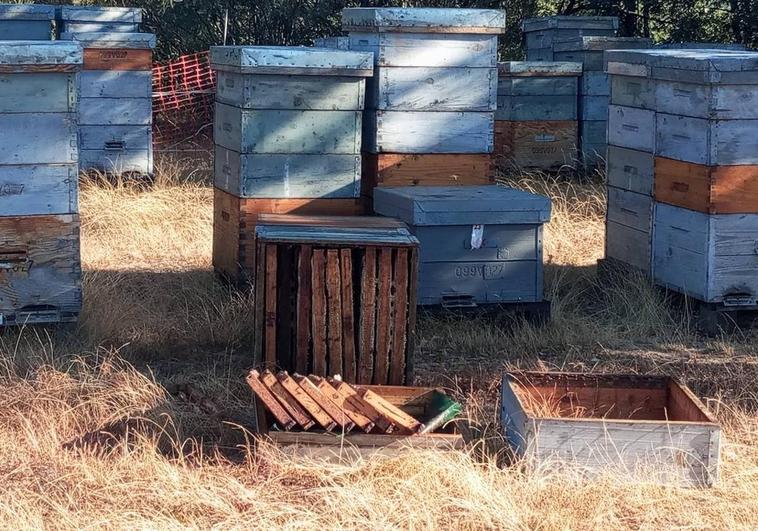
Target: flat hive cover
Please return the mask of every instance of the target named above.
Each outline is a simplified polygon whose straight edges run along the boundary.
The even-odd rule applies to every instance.
[[[89,22],[109,22],[132,23],[142,23],[142,9],[138,8],[117,7],[65,6],[60,6],[58,13],[58,18],[64,21]]]
[[[316,75],[335,75],[368,77],[373,74],[373,54],[369,52],[360,52],[323,48],[260,46],[213,46],[211,50],[211,63],[214,68],[254,73]]]
[[[407,226],[399,220],[372,216],[311,216],[289,215],[259,215],[256,227],[256,238],[261,241],[274,242],[307,243],[317,244],[368,245],[417,246],[419,242],[410,232]]]
[[[378,7],[376,8],[347,8],[342,10],[342,26],[345,31],[399,32],[474,33],[493,33],[497,34],[505,32],[505,10],[477,9],[421,8]]]
[[[61,40],[65,40],[81,42],[87,48],[128,48],[153,49],[156,45],[156,38],[154,34],[150,33],[127,33],[105,32],[63,32],[60,37]]]
[[[82,47],[77,43],[68,41],[43,41],[0,41],[0,66],[6,65],[23,67],[59,65],[80,65],[83,61]]]
[[[514,77],[539,75],[550,76],[582,76],[583,64],[578,62],[551,62],[529,61],[512,61],[498,63],[498,72],[500,77]]]
[[[603,16],[571,16],[560,15],[556,16],[532,18],[525,19],[522,23],[522,30],[526,32],[535,31],[539,31],[547,29],[596,29],[617,30],[619,25],[619,20],[617,17]]]
[[[54,6],[26,4],[2,4],[0,7],[0,20],[53,20],[55,12]]]
[[[394,187],[379,187],[374,189],[374,209],[377,213],[398,218],[411,225],[527,224],[542,223],[549,221],[551,208],[550,198],[543,196],[498,185],[473,186],[430,187],[424,186]]]
[[[554,52],[581,51],[596,51],[616,49],[645,49],[654,47],[652,40],[645,38],[629,37],[584,36],[554,44]]]

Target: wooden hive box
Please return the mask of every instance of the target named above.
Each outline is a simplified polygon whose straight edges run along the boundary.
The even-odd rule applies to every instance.
[[[0,40],[14,41],[33,40],[49,41],[52,37],[52,23],[55,18],[55,7],[46,5],[14,4],[2,4],[0,8]]]
[[[256,230],[257,264],[255,291],[256,295],[255,360],[270,367],[322,376],[340,373],[347,382],[398,385],[411,380],[415,330],[418,242],[401,222],[391,219],[363,217],[260,216]]]
[[[142,21],[142,9],[138,8],[124,7],[69,6],[58,6],[56,10],[57,29],[60,33],[67,32],[82,32],[135,33],[140,31],[140,25]]]
[[[498,162],[508,162],[518,168],[535,168],[549,171],[564,168],[575,168],[577,159],[578,125],[576,119],[566,121],[497,121],[495,131],[495,149],[494,154]]]
[[[427,434],[408,435],[378,434],[355,432],[345,434],[316,431],[298,432],[273,430],[274,422],[269,414],[257,400],[258,433],[265,435],[275,444],[285,450],[301,455],[330,459],[355,456],[366,458],[375,455],[396,455],[408,449],[460,450],[464,448],[464,439],[457,429],[457,422]],[[423,422],[433,418],[440,412],[438,407],[440,392],[433,388],[384,385],[367,385],[362,387],[370,390],[401,409],[407,414]]]
[[[527,61],[554,61],[554,44],[587,36],[604,36],[611,37],[616,35],[618,29],[619,21],[617,17],[567,16],[548,16],[550,17],[529,18],[524,20],[521,24],[526,51]]]
[[[211,64],[217,72],[216,114],[214,127],[215,153],[215,186],[237,196],[247,198],[354,198],[360,195],[362,111],[364,107],[366,78],[373,74],[373,62],[370,54],[325,48],[267,47],[212,47]]]
[[[152,50],[156,44],[155,35],[147,33],[117,33],[87,32],[73,33],[63,32],[60,39],[80,42],[84,49],[83,71],[80,75],[81,98],[79,111],[80,133],[80,166],[82,170],[94,170],[109,173],[132,173],[151,176],[153,171],[152,121]]]
[[[495,117],[496,121],[575,121],[577,117],[577,102],[578,78],[583,70],[580,63],[537,62],[506,62],[498,64],[498,103]]]
[[[418,304],[449,307],[472,306],[497,303],[537,303],[543,300],[542,226],[550,218],[550,200],[545,197],[495,185],[464,187],[419,187],[377,188],[374,193],[374,208],[377,213],[404,220],[421,243]]]
[[[517,455],[530,459],[535,467],[566,462],[596,474],[608,469],[619,472],[644,474],[644,478],[689,485],[713,485],[719,479],[719,455],[721,432],[718,422],[688,388],[667,377],[652,377],[632,375],[604,375],[526,372],[506,374],[502,381],[501,417],[504,434]]]

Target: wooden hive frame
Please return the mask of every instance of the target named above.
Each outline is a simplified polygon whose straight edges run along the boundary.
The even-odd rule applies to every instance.
[[[418,242],[401,222],[385,218],[345,217],[261,216],[256,234],[257,249],[255,339],[254,355],[256,362],[264,362],[268,367],[318,375],[341,374],[346,381],[365,384],[400,384],[411,380],[415,330],[418,257]],[[267,227],[293,227],[292,237],[265,231]]]

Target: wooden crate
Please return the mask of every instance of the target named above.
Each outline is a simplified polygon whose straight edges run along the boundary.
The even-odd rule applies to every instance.
[[[702,302],[749,307],[758,304],[758,258],[755,235],[758,231],[758,214],[723,214],[711,215],[658,202],[655,207],[655,225],[653,235],[653,274],[655,282],[675,291],[688,295]]]
[[[215,271],[234,283],[245,284],[251,282],[255,274],[255,228],[259,214],[288,214],[354,216],[363,214],[365,209],[361,198],[346,199],[276,199],[240,198],[215,187],[214,192],[213,263]]]
[[[575,168],[577,157],[577,121],[495,121],[495,160],[499,162],[508,162],[519,168],[536,168],[546,170],[555,170],[564,167]]]
[[[340,374],[346,381],[362,384],[400,384],[411,380],[415,330],[418,241],[401,222],[392,219],[364,217],[260,216],[256,230],[257,266],[255,288],[256,297],[255,360],[268,366],[321,376]]]
[[[46,5],[14,4],[1,4],[0,9],[0,40],[14,41],[35,40],[49,41],[52,37],[52,23],[55,17],[55,7]]]
[[[711,214],[758,213],[758,165],[720,166],[713,167],[659,157],[655,157],[655,199],[663,203]]]
[[[528,458],[535,467],[566,462],[593,473],[608,469],[645,474],[645,478],[691,485],[712,485],[719,479],[720,426],[714,417],[688,388],[668,377],[652,377],[632,375],[604,375],[526,372],[506,374],[502,383],[501,417],[504,434],[517,455]]]
[[[403,154],[383,153],[379,154],[365,153],[362,160],[363,171],[361,184],[363,196],[372,197],[374,188],[388,186],[438,186],[461,185],[480,185],[494,183],[494,171],[489,154]]]
[[[464,440],[457,428],[460,421],[453,422],[443,428],[427,434],[413,435],[383,435],[355,432],[342,435],[324,432],[289,432],[272,430],[273,420],[268,412],[256,400],[257,428],[259,433],[266,436],[275,444],[285,450],[301,455],[331,459],[338,457],[368,457],[372,455],[396,455],[408,449],[460,450],[464,448]],[[383,385],[365,385],[364,389],[369,389],[406,413],[424,422],[432,418],[439,412],[436,397],[440,394],[435,388]]]
[[[80,257],[79,250],[79,217],[75,215],[27,216],[0,217],[0,325],[19,325],[75,321],[80,311],[82,302]]]

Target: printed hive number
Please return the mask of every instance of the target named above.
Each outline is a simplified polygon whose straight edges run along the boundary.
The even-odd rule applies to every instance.
[[[462,279],[475,278],[481,278],[485,280],[503,279],[506,278],[506,270],[504,264],[485,264],[481,265],[477,264],[468,264],[455,267],[455,276]]]
[[[18,184],[8,183],[0,186],[0,197],[4,197],[17,195],[21,195],[24,190],[24,184]]]

